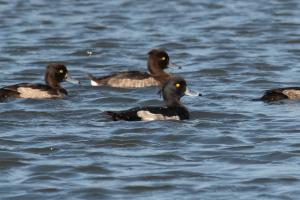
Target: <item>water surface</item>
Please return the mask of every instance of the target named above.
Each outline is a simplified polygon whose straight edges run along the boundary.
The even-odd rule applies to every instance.
[[[228,0],[221,1],[197,0],[159,1],[133,1],[129,0],[103,1],[90,0],[82,1],[48,1],[44,0],[10,1],[0,0],[0,52],[1,86],[22,82],[42,82],[46,63],[60,61],[67,65],[72,76],[82,81],[81,87],[64,83],[64,87],[69,91],[70,97],[57,100],[37,100],[21,99],[0,104],[0,195],[2,199],[154,199],[298,199],[300,194],[300,153],[299,102],[286,102],[279,104],[267,104],[250,100],[262,95],[264,90],[281,86],[299,86],[300,62],[300,6],[297,0],[244,1]],[[102,111],[125,109],[140,105],[162,104],[155,88],[128,90],[90,87],[85,74],[106,75],[113,71],[136,70],[145,70],[147,53],[151,48],[162,48],[168,51],[172,61],[184,67],[168,69],[170,73],[183,76],[192,89],[203,92],[202,98],[182,98],[183,102],[191,111],[191,119],[187,121],[125,122],[111,122]]]

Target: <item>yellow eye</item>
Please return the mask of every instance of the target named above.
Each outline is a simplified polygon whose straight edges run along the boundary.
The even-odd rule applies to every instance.
[[[58,71],[60,72],[59,73],[63,74],[64,72],[64,70],[62,69]]]
[[[178,88],[180,88],[182,86],[178,83],[176,83],[175,87]]]
[[[166,57],[162,57],[161,60],[164,60],[162,61],[166,60]]]

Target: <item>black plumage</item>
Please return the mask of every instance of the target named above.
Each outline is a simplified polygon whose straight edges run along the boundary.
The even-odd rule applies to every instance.
[[[151,120],[163,120],[167,119],[182,120],[189,119],[189,113],[187,109],[181,104],[180,99],[184,94],[186,90],[186,84],[185,80],[179,77],[173,77],[163,85],[161,92],[165,103],[167,107],[158,107],[154,106],[144,107],[138,107],[123,111],[107,111],[106,113],[111,116],[113,120],[125,120],[130,121]]]
[[[284,88],[279,88],[268,90],[267,90],[261,98],[254,100],[259,100],[267,102],[271,102],[283,100],[288,99],[295,100],[299,100],[300,98],[300,87],[286,87]]]

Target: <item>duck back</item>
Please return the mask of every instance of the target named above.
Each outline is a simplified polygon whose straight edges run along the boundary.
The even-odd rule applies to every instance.
[[[143,87],[156,86],[160,83],[149,74],[145,72],[133,71],[129,71],[127,72],[123,72],[103,77],[97,78],[91,75],[89,75],[89,76],[91,80],[91,85],[96,86],[107,85],[112,87],[129,88],[139,88]]]
[[[265,92],[263,96],[259,99],[257,100],[260,100],[268,102],[284,100],[284,99],[299,100],[300,98],[300,87],[288,87],[284,88],[280,88],[268,90]]]

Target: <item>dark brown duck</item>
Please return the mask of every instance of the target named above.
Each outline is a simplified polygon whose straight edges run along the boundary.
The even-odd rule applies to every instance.
[[[110,75],[98,78],[94,77],[93,75],[89,75],[91,82],[91,86],[107,86],[123,88],[140,88],[144,87],[157,86],[161,85],[170,78],[170,75],[164,71],[169,65],[169,61],[170,59],[168,55],[165,51],[157,49],[152,49],[148,54],[148,58],[147,65],[149,73],[145,72],[135,71],[120,72]]]
[[[40,99],[57,98],[61,98],[68,94],[66,90],[61,87],[60,83],[64,81],[68,81],[74,83],[80,83],[76,80],[71,79],[68,75],[68,71],[65,65],[61,64],[54,63],[48,65],[46,69],[45,78],[45,84],[39,84],[23,83],[7,86],[0,89],[0,100],[5,100],[8,98],[25,98]]]
[[[267,90],[261,98],[255,100],[261,100],[267,102],[271,102],[278,101],[286,99],[295,100],[300,100],[300,87],[288,87],[284,88],[279,88],[268,90]]]

